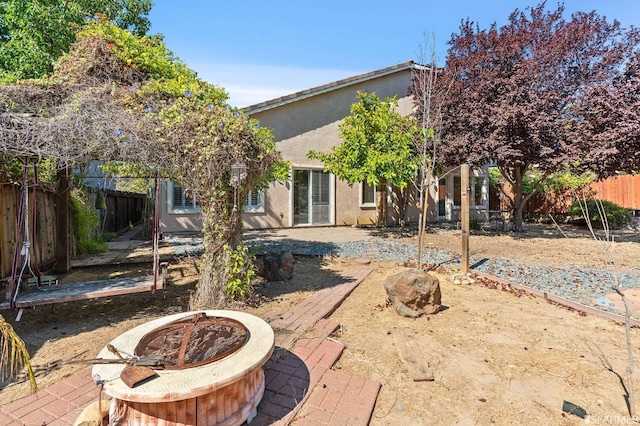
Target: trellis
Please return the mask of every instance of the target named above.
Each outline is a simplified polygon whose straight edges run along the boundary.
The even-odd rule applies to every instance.
[[[47,158],[56,159],[59,170],[68,170],[73,164],[94,160],[113,160],[139,164],[182,182],[200,201],[202,206],[205,253],[205,263],[192,307],[215,304],[219,306],[225,301],[226,283],[230,276],[238,273],[238,262],[248,267],[248,254],[237,249],[241,227],[240,213],[233,210],[234,202],[245,197],[251,187],[268,175],[272,164],[280,158],[269,132],[225,104],[226,96],[223,91],[198,80],[194,73],[186,73],[184,81],[174,75],[175,84],[189,87],[181,94],[165,90],[149,89],[150,77],[119,57],[112,47],[114,41],[100,36],[78,37],[71,51],[58,65],[53,75],[45,80],[0,86],[0,153],[8,157],[27,157],[35,161]],[[234,161],[246,164],[242,181],[235,187],[230,186],[231,171]],[[234,268],[227,268],[228,262],[236,262]],[[107,27],[106,34],[115,31]],[[94,25],[109,25],[99,22]]]

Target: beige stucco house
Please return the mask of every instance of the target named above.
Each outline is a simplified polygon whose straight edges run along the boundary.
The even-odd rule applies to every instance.
[[[332,146],[340,144],[339,126],[344,118],[350,114],[351,105],[358,101],[357,91],[375,93],[381,99],[398,96],[398,112],[409,115],[414,106],[409,92],[412,76],[418,65],[410,61],[375,71],[334,82],[244,108],[244,112],[272,130],[277,146],[283,157],[292,163],[290,179],[286,184],[272,184],[266,191],[254,191],[246,202],[243,221],[245,229],[255,229],[309,226],[373,225],[376,221],[375,188],[364,184],[350,186],[323,169],[323,163],[307,159],[307,151],[312,150],[329,152]],[[160,204],[161,208],[160,230],[164,233],[201,230],[197,201],[186,198],[181,188],[168,181],[161,190]],[[430,190],[428,221],[457,221],[460,215],[460,172],[454,169],[436,181]],[[389,188],[387,224],[417,223],[419,216],[415,191],[404,195],[405,203],[401,202],[402,195],[398,189]],[[486,218],[488,213],[488,184],[486,170],[471,171],[471,217]]]

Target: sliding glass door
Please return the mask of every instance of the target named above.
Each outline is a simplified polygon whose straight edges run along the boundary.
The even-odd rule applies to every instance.
[[[331,176],[329,173],[319,170],[294,170],[293,175],[293,195],[294,225],[315,225],[332,224],[332,219],[331,209],[332,203]]]

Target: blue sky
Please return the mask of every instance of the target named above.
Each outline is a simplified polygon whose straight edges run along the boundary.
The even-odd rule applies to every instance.
[[[169,48],[204,80],[223,87],[230,95],[230,104],[242,107],[359,74],[387,67],[402,62],[421,59],[420,49],[435,38],[435,52],[438,64],[443,64],[446,57],[446,43],[459,27],[461,20],[469,18],[485,29],[495,22],[503,24],[514,9],[537,5],[538,1],[502,0],[450,0],[446,1],[422,0],[387,1],[379,0],[246,0],[242,1],[196,0],[155,0],[150,16],[152,27],[150,34],[162,33]],[[640,26],[640,0],[565,0],[566,15],[576,11],[595,11],[611,20],[617,19],[625,26]],[[549,0],[546,7],[556,9],[557,0]]]

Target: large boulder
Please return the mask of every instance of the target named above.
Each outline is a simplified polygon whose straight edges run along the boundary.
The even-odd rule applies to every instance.
[[[417,318],[424,314],[434,314],[439,311],[441,304],[441,293],[438,279],[426,272],[415,269],[410,269],[387,277],[383,283],[388,297],[398,314],[406,317]]]
[[[279,281],[290,280],[293,276],[294,258],[291,252],[271,252],[264,256],[263,263],[262,274],[267,281]]]

